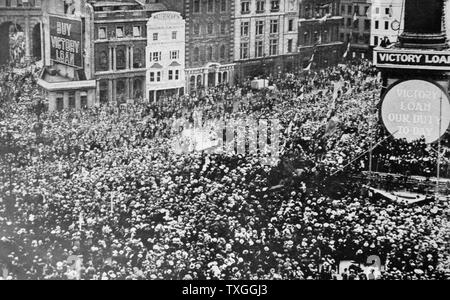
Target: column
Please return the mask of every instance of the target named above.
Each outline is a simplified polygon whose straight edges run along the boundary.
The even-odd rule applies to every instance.
[[[126,58],[126,69],[129,69],[130,67],[130,48],[127,44],[126,49],[126,54],[125,52]]]
[[[117,81],[118,80],[114,79],[112,81],[112,87],[113,85],[112,92],[112,101],[117,101],[116,97],[117,95]]]
[[[129,79],[125,80],[126,86],[126,99],[127,101],[130,100],[131,96],[130,98],[130,83],[131,79],[127,78]]]
[[[208,76],[209,78],[208,74],[208,70],[205,70],[203,73],[204,80],[203,80],[205,88],[207,89],[208,87]]]
[[[100,80],[96,80],[96,84],[95,103],[98,103],[96,104],[100,103]]]
[[[64,109],[68,109],[69,107],[69,101],[68,92],[64,91],[66,92],[63,92],[63,93]]]
[[[113,82],[112,80],[108,80],[108,99],[110,103],[113,99]]]
[[[45,49],[44,44],[45,44],[44,27],[42,21],[42,19],[40,25],[39,23],[40,29],[40,38],[41,46],[41,57],[42,65],[44,66],[46,65],[45,60]]]
[[[216,87],[219,83],[219,79],[218,79],[220,72],[217,70],[216,69],[215,76],[215,85]]]
[[[133,44],[130,48],[130,69],[133,69],[134,67],[134,48]]]
[[[112,47],[109,47],[109,71],[112,71],[113,69],[113,51]]]
[[[25,56],[27,60],[31,58],[31,48],[30,29],[30,19],[28,15],[27,14],[25,21],[26,21],[25,24],[24,32],[25,36]]]
[[[81,108],[81,95],[80,91],[76,91],[75,94],[75,108],[76,110],[80,110]]]
[[[112,70],[115,71],[116,69],[116,46],[113,46],[112,50],[113,56],[112,55],[113,59],[113,66]]]
[[[134,80],[135,79],[131,78],[129,80],[129,98],[133,100],[137,100],[134,97]]]

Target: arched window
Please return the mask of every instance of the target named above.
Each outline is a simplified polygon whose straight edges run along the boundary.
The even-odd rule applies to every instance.
[[[212,46],[208,46],[207,51],[207,61],[210,62],[213,60],[213,48]]]
[[[201,87],[203,85],[202,80],[202,75],[198,75],[197,78],[197,88]]]
[[[116,94],[116,101],[120,102],[124,102],[125,100],[126,94],[125,96],[126,85],[124,80],[119,80],[117,81]]]
[[[223,59],[221,60],[225,59],[226,55],[226,47],[225,45],[221,45],[220,48],[220,59]]]
[[[99,59],[99,65],[102,71],[103,70],[107,70],[108,68],[108,55],[106,51],[102,51],[100,54]]]
[[[198,47],[195,47],[193,53],[193,60],[194,62],[198,62],[199,61],[199,57],[200,53],[198,52],[200,52]]]
[[[190,89],[192,90],[196,89],[195,88],[196,79],[195,76],[191,76],[190,79]]]
[[[228,74],[225,70],[225,72],[223,72],[223,78],[222,82],[224,83],[228,82]]]
[[[117,59],[116,63],[117,69],[125,69],[126,61],[125,54],[124,50],[121,49],[117,49],[117,53],[116,58]]]
[[[134,95],[134,100],[142,98],[143,94],[142,87],[142,80],[140,79],[135,79],[133,85]]]
[[[141,49],[137,48],[134,48],[133,53],[133,68],[143,68],[144,66],[143,57]]]

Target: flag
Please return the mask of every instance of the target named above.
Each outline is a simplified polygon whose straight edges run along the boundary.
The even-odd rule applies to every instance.
[[[314,61],[315,53],[315,49],[314,47],[313,53],[309,61],[308,60],[308,64],[304,69],[304,71],[310,71],[313,63]]]
[[[325,23],[326,22],[328,18],[328,14],[326,14],[321,18],[319,19],[319,23]]]
[[[353,22],[356,22],[358,19],[356,11],[355,10],[353,17]]]
[[[350,49],[351,45],[350,40],[347,45],[346,51],[344,52],[343,57],[344,59],[347,58],[348,54],[350,51]]]

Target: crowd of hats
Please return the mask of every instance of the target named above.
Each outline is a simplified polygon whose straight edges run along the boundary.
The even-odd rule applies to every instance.
[[[353,65],[332,67],[306,75],[286,74],[279,78],[269,78],[274,91],[251,91],[246,82],[238,87],[222,86],[190,96],[168,97],[157,104],[136,104],[124,109],[97,107],[84,110],[46,113],[39,117],[24,103],[17,101],[0,107],[0,138],[12,151],[2,153],[0,191],[0,262],[6,279],[291,279],[325,279],[342,278],[336,271],[340,261],[351,260],[364,265],[371,254],[379,256],[383,265],[381,279],[448,279],[448,203],[438,201],[414,207],[404,207],[362,194],[360,181],[348,181],[337,195],[331,183],[346,178],[367,168],[366,157],[344,169],[345,165],[370,147],[370,138],[381,139],[386,135],[374,122],[380,87],[376,73],[368,62]],[[181,117],[192,120],[193,109],[203,109],[203,119],[243,116],[279,118],[284,128],[284,153],[277,167],[263,165],[258,157],[227,154],[185,153],[177,156],[170,145],[174,121]],[[421,144],[411,145],[391,141],[377,151],[380,160],[396,146],[397,158],[406,157],[418,147],[423,147],[418,159],[436,160],[432,152]],[[21,91],[33,90],[34,80],[30,76],[19,79]],[[363,279],[368,277],[353,269],[346,278]],[[27,98],[25,92],[14,99]]]

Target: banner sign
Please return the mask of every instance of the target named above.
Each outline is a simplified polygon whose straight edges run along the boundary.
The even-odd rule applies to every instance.
[[[77,20],[53,16],[49,16],[50,26],[50,41],[51,59],[56,62],[62,64],[78,68],[82,68],[82,25],[81,20]]]
[[[386,50],[375,49],[374,62],[377,67],[387,67],[417,69],[444,70],[450,70],[450,52],[446,51],[423,51],[417,50],[413,51],[409,50],[396,50],[384,49]]]
[[[448,95],[441,87],[434,83],[423,80],[409,80],[402,81],[390,87],[383,99],[381,111],[381,118],[387,130],[397,139],[404,139],[410,143],[425,137],[426,143],[430,144],[439,140],[446,132],[450,125],[450,101]]]

